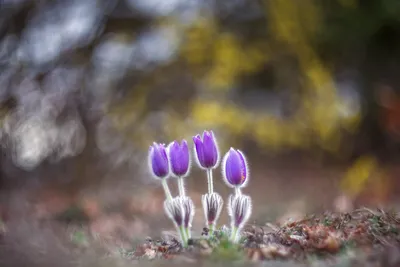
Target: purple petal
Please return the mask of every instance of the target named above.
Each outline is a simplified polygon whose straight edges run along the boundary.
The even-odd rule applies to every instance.
[[[164,145],[163,144],[159,144],[159,149],[162,157],[164,161],[168,163],[168,159],[166,149]]]
[[[242,184],[242,161],[239,153],[232,148],[231,148],[228,154],[227,158],[225,162],[225,166],[224,168],[226,180],[233,186],[237,186]]]
[[[241,169],[242,177],[241,184],[244,184],[246,182],[247,178],[247,162],[245,157],[241,151],[239,150],[237,150],[238,155],[239,154],[241,162]]]
[[[168,159],[166,153],[165,148],[163,145],[154,143],[152,148],[150,151],[150,159],[152,171],[155,176],[160,178],[164,178],[168,175],[169,171]]]
[[[200,135],[197,135],[193,137],[193,141],[195,146],[196,157],[200,166],[202,167],[206,167],[204,165],[204,150],[203,143],[201,139]]]
[[[171,165],[171,170],[174,175],[179,177],[184,176],[187,174],[189,167],[189,152],[188,148],[187,143],[184,139],[180,145],[179,142],[175,141],[169,145],[169,150],[168,148]]]
[[[214,131],[210,131],[211,136],[213,141],[213,149],[214,163],[215,161],[214,165],[216,165],[219,157],[219,153],[216,140],[215,136],[213,132]]]
[[[177,141],[172,141],[168,146],[168,154],[171,165],[171,169],[172,173],[175,173],[175,169],[179,168],[179,149],[180,149],[179,145]]]
[[[190,162],[190,154],[188,145],[186,140],[182,140],[181,145],[181,159],[184,164],[185,170],[185,175],[187,171],[188,173]]]
[[[204,155],[204,167],[209,168],[215,167],[216,164],[218,159],[218,152],[214,138],[214,137],[211,131],[204,131],[203,135]]]

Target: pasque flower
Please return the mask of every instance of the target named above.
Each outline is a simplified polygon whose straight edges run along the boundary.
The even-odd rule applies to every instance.
[[[217,142],[213,132],[211,131],[204,131],[202,137],[199,134],[193,137],[195,155],[196,161],[199,167],[205,170],[207,174],[208,188],[208,194],[202,195],[202,203],[207,225],[210,231],[209,233],[211,237],[218,218],[221,212],[223,204],[223,201],[219,194],[213,192],[213,181],[212,170],[218,166],[220,157]]]
[[[202,137],[199,134],[193,137],[195,155],[196,161],[199,167],[207,171],[208,187],[208,193],[211,194],[213,193],[213,184],[212,169],[217,167],[219,162],[219,157],[220,159],[219,153],[218,146],[214,135],[212,131],[204,131]]]
[[[181,143],[174,141],[169,144],[168,149],[168,153],[170,165],[171,173],[175,178],[176,176],[178,180],[179,196],[180,194],[181,204],[184,212],[183,215],[183,227],[185,235],[186,241],[185,239],[186,244],[191,235],[190,230],[195,211],[193,202],[190,198],[185,196],[185,190],[183,178],[187,176],[190,170],[190,155],[188,145],[186,140],[182,140]]]
[[[195,212],[195,208],[192,199],[185,195],[184,184],[184,178],[188,176],[190,169],[191,161],[189,149],[186,140],[176,141],[171,142],[166,149],[164,144],[153,143],[150,147],[149,151],[148,160],[149,169],[152,175],[162,183],[167,198],[164,202],[164,209],[168,217],[171,219],[180,235],[184,247],[188,246],[188,241],[191,236],[191,228],[192,222]],[[246,159],[243,153],[239,150],[232,148],[224,155],[222,166],[223,178],[227,185],[235,189],[235,194],[230,195],[228,202],[228,210],[231,220],[231,238],[232,242],[238,242],[241,230],[248,220],[251,214],[251,198],[241,193],[240,189],[247,184],[249,176],[249,171]],[[197,135],[193,137],[195,157],[197,163],[199,167],[206,171],[208,184],[208,193],[202,196],[202,204],[206,221],[210,237],[213,233],[218,219],[221,213],[224,202],[221,196],[217,193],[213,193],[213,183],[212,170],[218,167],[220,156],[217,143],[214,135],[212,131],[204,131],[202,135]],[[166,179],[170,176],[176,177],[178,182],[179,196],[172,198]]]
[[[170,173],[170,170],[169,163],[166,151],[164,144],[158,144],[154,142],[152,146],[150,146],[149,153],[148,161],[149,165],[149,168],[154,177],[162,179],[168,177]]]
[[[209,229],[209,233],[211,236],[213,232],[217,221],[221,213],[223,205],[223,200],[222,198],[219,194],[215,193],[211,193],[213,194],[208,194],[202,195],[202,205],[203,207],[206,220],[206,224]]]
[[[240,231],[248,220],[251,214],[252,209],[252,205],[251,198],[245,195],[239,195],[230,195],[229,199],[228,208],[228,213],[231,218],[231,242],[237,242],[238,240]]]
[[[176,226],[181,227],[183,224],[183,220],[184,214],[183,207],[181,201],[182,200],[178,197],[177,197],[170,200],[165,200],[164,203],[164,209],[169,218],[173,221]]]
[[[240,193],[240,188],[245,186],[248,181],[249,172],[247,163],[246,159],[244,155],[240,150],[236,150],[232,147],[225,155],[222,162],[222,171],[224,180],[229,187],[235,188],[237,193]]]
[[[188,145],[186,140],[182,140],[181,144],[177,141],[171,142],[168,147],[168,153],[170,165],[171,173],[174,176],[178,178],[178,183],[179,193],[181,197],[185,196],[185,191],[183,178],[189,174],[190,168],[190,155]]]
[[[169,162],[166,149],[164,144],[158,144],[154,142],[152,146],[151,145],[149,149],[148,160],[149,169],[153,176],[154,177],[160,179],[164,189],[167,199],[171,200],[172,198],[168,185],[166,181],[170,174],[170,169]]]
[[[186,140],[182,140],[181,144],[177,141],[171,142],[168,147],[168,152],[170,163],[171,174],[176,177],[183,177],[187,176],[190,170],[190,155],[188,145]]]
[[[177,197],[170,200],[168,199],[164,201],[164,209],[168,217],[171,219],[180,235],[181,240],[183,245],[186,246],[187,242],[186,233],[185,234],[184,223],[184,219],[185,213],[184,208],[181,197]]]
[[[216,168],[218,164],[219,160],[219,153],[217,144],[216,140],[212,131],[204,131],[202,137],[199,134],[193,137],[193,141],[195,146],[195,153],[198,165],[204,169],[209,169]]]
[[[190,230],[192,226],[192,223],[195,212],[195,207],[191,198],[184,196],[185,197],[181,197],[181,200],[184,213],[183,224],[183,226],[185,230],[186,238],[191,238],[191,232]]]

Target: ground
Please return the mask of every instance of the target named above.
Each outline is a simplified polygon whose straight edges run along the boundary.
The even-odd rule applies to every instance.
[[[250,225],[244,229],[240,243],[236,245],[229,242],[225,233],[228,229],[222,229],[216,233],[216,237],[208,238],[205,228],[201,238],[192,240],[189,248],[183,249],[175,238],[154,241],[150,239],[143,244],[137,246],[129,258],[144,261],[148,260],[161,259],[173,261],[177,258],[180,262],[184,257],[187,262],[207,261],[210,265],[217,263],[228,262],[236,262],[245,264],[264,261],[274,263],[287,264],[284,266],[310,264],[324,264],[324,266],[400,266],[400,216],[393,211],[373,210],[364,208],[347,213],[328,213],[310,216],[298,221],[290,222],[280,226],[268,224],[261,226]]]
[[[34,267],[59,266],[64,267],[153,266],[231,266],[232,262],[239,266],[248,266],[249,262],[256,265],[271,266],[320,266],[399,266],[399,221],[394,202],[383,202],[385,208],[380,210],[372,207],[378,202],[371,201],[371,190],[363,198],[369,200],[360,203],[371,208],[355,208],[340,203],[342,213],[335,212],[335,200],[340,194],[337,185],[342,171],[326,167],[312,168],[303,164],[286,164],[252,164],[252,174],[250,184],[242,191],[252,197],[254,204],[252,216],[243,233],[243,239],[239,246],[234,246],[225,240],[226,230],[220,231],[217,238],[209,240],[203,229],[204,225],[200,201],[201,195],[207,189],[203,172],[194,172],[187,184],[188,192],[195,202],[196,212],[193,228],[194,239],[188,249],[182,249],[174,237],[173,226],[162,211],[163,191],[154,183],[143,185],[137,180],[118,181],[115,177],[92,189],[66,190],[65,186],[38,186],[37,181],[32,182],[33,186],[24,185],[3,194],[0,203],[0,216],[2,220],[0,231],[0,267],[25,266]],[[215,188],[225,199],[231,191],[216,176]],[[230,225],[225,211],[218,225]],[[392,168],[392,181],[397,177],[397,168]],[[137,191],[127,186],[136,182]],[[394,195],[397,187],[392,184]],[[396,200],[389,195],[387,199]]]

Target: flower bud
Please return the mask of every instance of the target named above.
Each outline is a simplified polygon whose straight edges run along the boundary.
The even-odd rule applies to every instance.
[[[195,212],[195,208],[193,202],[191,198],[184,196],[186,197],[181,197],[181,200],[183,207],[184,214],[183,225],[186,228],[191,228],[193,219]]]
[[[169,144],[168,149],[168,153],[170,164],[171,173],[175,176],[178,177],[184,177],[188,175],[190,167],[190,155],[188,145],[186,141],[187,140],[182,140],[182,142],[175,141]]]
[[[221,196],[219,194],[215,193],[210,193],[212,194],[208,194],[202,195],[202,203],[206,220],[206,222],[208,226],[215,225],[215,224],[219,217],[221,213],[223,205],[223,200]]]
[[[222,166],[222,171],[225,183],[229,186],[234,188],[234,187],[238,188],[243,187],[247,184],[249,173],[248,167],[246,159],[244,155],[240,150],[236,150],[232,148],[225,154],[223,159]]]
[[[158,144],[154,142],[152,146],[150,146],[148,160],[149,168],[154,177],[159,178],[161,179],[166,178],[169,176],[170,170],[169,163],[165,146],[162,144]]]
[[[243,195],[230,195],[229,199],[228,212],[231,219],[232,228],[241,229],[245,225],[249,218],[251,214],[252,208],[251,198],[249,196]]]
[[[184,213],[182,202],[180,197],[177,197],[171,200],[165,200],[164,203],[164,209],[167,215],[174,223],[176,227],[180,227],[183,225]]]
[[[200,168],[209,169],[216,168],[218,164],[219,160],[219,155],[218,146],[216,140],[212,131],[204,131],[203,136],[197,135],[193,137],[195,156],[197,162]]]

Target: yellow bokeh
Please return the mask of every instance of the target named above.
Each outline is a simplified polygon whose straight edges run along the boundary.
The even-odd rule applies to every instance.
[[[264,148],[284,149],[299,148],[319,148],[337,155],[340,151],[342,139],[342,130],[353,133],[357,131],[361,117],[360,112],[345,116],[341,102],[329,65],[320,58],[313,41],[320,28],[322,12],[318,1],[312,0],[297,1],[285,0],[273,0],[264,2],[269,21],[265,25],[265,35],[249,40],[245,40],[232,31],[225,30],[213,16],[203,16],[196,19],[189,25],[182,26],[176,21],[166,19],[159,24],[167,24],[183,32],[183,41],[180,48],[179,56],[196,84],[200,85],[197,96],[190,100],[187,114],[177,114],[174,108],[179,102],[172,99],[166,100],[164,110],[167,114],[162,134],[174,136],[180,133],[188,134],[195,128],[219,128],[236,137],[250,137]],[[289,117],[281,118],[268,113],[268,108],[259,112],[251,111],[245,106],[231,101],[230,96],[233,90],[241,86],[242,78],[260,74],[267,64],[273,64],[281,58],[290,57],[295,59],[298,77],[293,77],[300,87],[295,111]],[[135,114],[145,114],[147,110],[146,103],[149,97],[147,91],[154,83],[162,84],[170,79],[167,65],[162,71],[156,71],[143,82],[134,88],[135,96],[128,96],[109,111],[119,129],[125,129],[129,123],[142,123]],[[285,64],[276,64],[279,73],[287,73]],[[179,91],[185,89],[178,87]],[[268,90],[273,88],[262,88]]]
[[[339,3],[340,4],[344,7],[349,8],[357,8],[359,3],[358,4],[358,0],[337,0]]]
[[[377,169],[377,164],[376,159],[372,156],[365,156],[358,159],[348,170],[345,174],[341,182],[341,189],[345,192],[351,196],[355,196],[359,194],[365,187],[368,181],[371,176]]]

